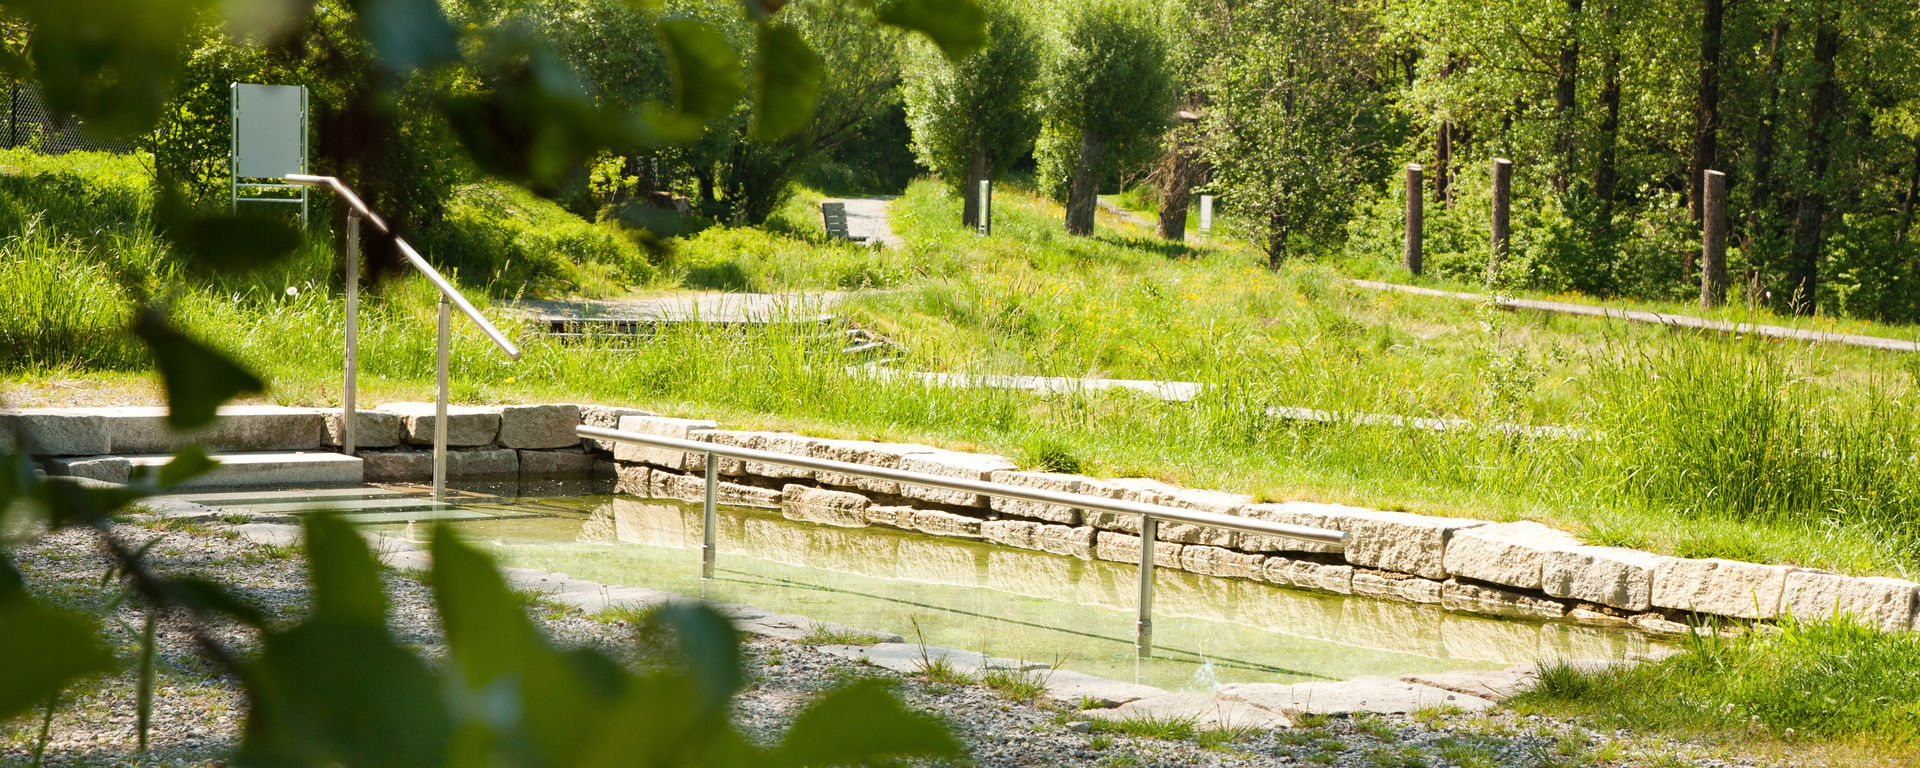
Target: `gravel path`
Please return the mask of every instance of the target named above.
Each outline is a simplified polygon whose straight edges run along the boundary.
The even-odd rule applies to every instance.
[[[798,643],[761,638],[749,641],[744,649],[752,684],[736,703],[738,723],[756,738],[775,739],[795,710],[813,695],[857,675],[901,679],[898,690],[911,705],[945,716],[962,736],[978,766],[1268,766],[1319,765],[1353,768],[1443,766],[1470,768],[1607,765],[1716,767],[1753,764],[1729,761],[1698,745],[1634,740],[1623,734],[1596,733],[1572,724],[1506,714],[1417,718],[1395,717],[1328,718],[1288,730],[1218,734],[1198,739],[1162,739],[1095,731],[1075,713],[1009,701],[987,687],[906,677],[835,657]],[[164,624],[151,752],[137,755],[132,672],[85,683],[64,698],[53,720],[47,765],[220,765],[237,737],[245,705],[235,685],[195,654],[183,632]],[[148,558],[160,571],[211,574],[263,606],[278,620],[292,620],[305,611],[305,572],[290,548],[258,544],[239,538],[224,524],[200,525],[125,526],[121,535],[136,541],[160,538]],[[64,531],[13,551],[35,589],[72,606],[103,612],[112,596],[98,586],[107,561],[87,534]],[[426,586],[410,576],[389,570],[386,577],[394,606],[394,628],[402,640],[433,653],[443,647]],[[560,644],[629,648],[633,627],[534,602],[531,612]],[[0,726],[0,766],[30,764],[40,718],[32,715]],[[124,606],[112,612],[107,631],[125,659],[131,660],[139,614]],[[244,648],[249,638],[229,630],[226,641]]]

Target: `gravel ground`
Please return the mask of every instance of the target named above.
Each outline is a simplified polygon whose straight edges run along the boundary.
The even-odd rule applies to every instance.
[[[1358,768],[1471,768],[1608,765],[1717,767],[1755,764],[1729,760],[1704,746],[1592,732],[1574,724],[1507,714],[1415,718],[1399,717],[1328,718],[1288,730],[1219,734],[1198,739],[1162,739],[1095,731],[1071,712],[1009,701],[985,686],[936,682],[910,676],[897,689],[909,703],[951,721],[979,766],[1262,766],[1317,765]],[[164,624],[150,752],[137,754],[132,672],[86,683],[62,699],[53,719],[45,756],[47,765],[221,765],[238,735],[245,704],[235,685],[198,656],[182,631]],[[206,527],[123,527],[121,535],[135,541],[160,538],[148,558],[160,571],[210,574],[268,609],[278,619],[297,618],[306,602],[304,571],[288,549],[245,542],[216,524]],[[754,738],[773,739],[810,696],[855,676],[900,677],[792,642],[756,638],[744,647],[752,685],[736,702],[738,721]],[[71,605],[103,611],[113,597],[98,586],[108,562],[87,533],[67,532],[45,537],[12,553],[37,590]],[[432,652],[442,645],[426,586],[411,577],[389,571],[395,629],[401,640]],[[614,649],[628,647],[632,628],[535,602],[532,612],[559,643]],[[0,766],[30,764],[40,722],[36,715],[0,725]],[[134,609],[114,609],[107,630],[124,658],[131,659],[139,618]],[[235,629],[224,640],[243,648],[248,640]]]

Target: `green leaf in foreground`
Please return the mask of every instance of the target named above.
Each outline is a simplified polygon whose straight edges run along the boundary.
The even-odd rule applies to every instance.
[[[305,518],[305,539],[310,565],[315,617],[384,627],[387,611],[387,600],[379,573],[379,567],[366,543],[350,524],[333,513],[314,513]]]
[[[236,760],[241,765],[313,766],[342,765],[359,767],[432,768],[446,763],[452,730],[442,686],[426,663],[398,643],[382,626],[317,616],[308,622],[265,638],[263,655],[249,667],[251,708]]]
[[[985,41],[985,14],[974,0],[891,0],[882,4],[878,12],[880,21],[924,34],[936,44],[949,59],[957,61],[981,47]]]
[[[205,426],[213,421],[220,405],[237,396],[263,392],[266,386],[259,378],[223,354],[187,336],[175,327],[159,310],[150,307],[140,310],[132,329],[148,346],[160,371],[169,403],[168,426],[176,430],[187,430]]]
[[[113,656],[98,640],[95,622],[80,614],[42,604],[15,590],[0,594],[0,658],[5,660],[0,666],[0,723],[42,702],[76,678],[89,674],[111,670]]]
[[[771,141],[790,135],[805,126],[814,113],[823,75],[821,58],[792,27],[770,24],[761,27],[759,33],[758,87],[753,129],[754,138],[761,141]]]
[[[674,19],[660,22],[658,29],[668,51],[674,76],[677,110],[685,117],[701,121],[717,118],[729,112],[746,86],[742,62],[722,32],[711,24],[689,19]]]
[[[880,757],[911,757],[950,758],[962,755],[961,747],[944,725],[931,716],[906,709],[879,680],[862,680],[830,692],[799,714],[787,735],[773,754],[775,766],[819,766],[864,763]]]

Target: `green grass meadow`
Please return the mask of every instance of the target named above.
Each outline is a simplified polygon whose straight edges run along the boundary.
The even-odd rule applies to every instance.
[[[921,441],[1006,454],[1028,465],[1164,479],[1277,499],[1311,499],[1453,515],[1549,521],[1600,543],[1891,575],[1920,576],[1920,416],[1914,404],[1919,363],[1907,356],[1854,348],[1741,339],[1359,290],[1343,279],[1390,268],[1304,261],[1270,272],[1258,252],[1226,239],[1195,247],[1160,242],[1138,226],[1104,218],[1095,238],[1065,236],[1058,205],[1015,188],[1002,189],[991,238],[959,227],[957,197],[923,179],[893,203],[893,226],[907,245],[890,251],[827,241],[817,219],[817,194],[802,191],[764,229],[689,226],[666,258],[651,258],[613,225],[584,222],[537,198],[487,185],[463,187],[444,233],[422,234],[423,249],[493,305],[486,311],[526,343],[525,359],[510,363],[462,322],[454,353],[455,396],[468,402],[599,401],[827,435]],[[234,353],[271,381],[273,402],[330,406],[338,402],[342,305],[330,239],[320,232],[292,259],[242,276],[198,274],[149,231],[152,202],[141,158],[75,154],[52,159],[8,151],[0,188],[0,359],[12,401],[39,402],[58,386],[122,387],[147,366],[143,350],[122,330],[136,297],[163,299],[188,329]],[[950,372],[1180,380],[1208,385],[1196,401],[1169,404],[1122,391],[1042,397],[1015,391],[942,389],[874,376],[809,329],[671,329],[649,338],[561,343],[534,335],[501,307],[514,296],[611,296],[672,290],[866,290],[846,309],[850,319],[903,345],[896,368]],[[371,286],[361,316],[362,403],[430,398],[434,294],[421,280],[396,278]],[[1272,407],[1569,427],[1578,437],[1526,437],[1487,428],[1436,433],[1412,428],[1275,420]],[[1908,330],[1870,326],[1856,330],[1902,337]]]

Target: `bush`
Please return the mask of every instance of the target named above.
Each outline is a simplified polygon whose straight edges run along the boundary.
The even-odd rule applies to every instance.
[[[441,223],[421,233],[422,245],[436,263],[460,272],[466,284],[483,286],[496,295],[536,294],[602,296],[619,292],[622,288],[651,282],[659,275],[644,249],[617,225],[587,222],[549,201],[510,184],[483,182],[457,187]]]

